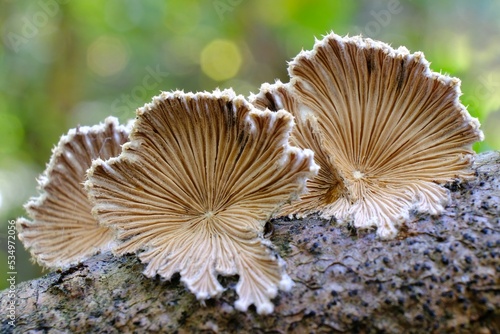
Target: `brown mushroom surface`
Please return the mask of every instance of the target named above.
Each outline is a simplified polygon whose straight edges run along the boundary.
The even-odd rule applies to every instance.
[[[20,217],[17,222],[19,238],[30,251],[34,259],[42,266],[55,268],[66,267],[80,262],[96,253],[110,248],[114,238],[114,232],[107,227],[100,226],[91,213],[92,207],[83,186],[87,170],[91,165],[92,160],[100,157],[106,159],[118,155],[121,151],[121,145],[127,141],[129,129],[125,126],[120,126],[116,118],[108,117],[104,123],[90,127],[85,126],[70,130],[67,135],[62,136],[58,144],[53,150],[52,156],[45,172],[39,179],[40,196],[32,199],[24,206],[32,220]]]
[[[281,205],[304,191],[306,179],[313,176],[317,171],[312,152],[289,146],[288,141],[293,125],[293,117],[287,112],[260,111],[254,108],[241,96],[236,96],[232,90],[218,91],[211,93],[164,92],[138,111],[130,142],[123,146],[123,152],[118,158],[94,161],[86,186],[95,204],[94,212],[102,224],[118,229],[120,242],[114,251],[118,254],[138,252],[141,261],[148,264],[144,272],[147,277],[158,275],[169,280],[174,273],[179,273],[184,284],[202,301],[220,294],[224,289],[216,277],[239,274],[237,308],[244,311],[253,303],[259,313],[270,313],[274,309],[270,299],[277,295],[278,288],[287,290],[293,285],[285,271],[284,263],[273,249],[271,243],[263,238],[264,224]]]
[[[385,43],[359,37],[341,37],[333,33],[316,42],[312,51],[302,51],[289,65],[290,83],[263,84],[259,94],[250,97],[250,101],[259,108],[286,109],[294,115],[297,126],[292,133],[292,141],[300,147],[313,149],[321,170],[317,177],[307,183],[311,191],[303,200],[285,207],[282,213],[302,216],[319,211],[324,218],[334,217],[343,222],[352,222],[355,228],[377,228],[378,237],[393,238],[412,209],[433,214],[440,213],[448,199],[448,191],[440,185],[458,178],[471,177],[470,167],[475,155],[470,145],[483,137],[478,121],[470,116],[460,101],[459,79],[431,71],[422,53],[410,54],[405,47],[394,49]]]

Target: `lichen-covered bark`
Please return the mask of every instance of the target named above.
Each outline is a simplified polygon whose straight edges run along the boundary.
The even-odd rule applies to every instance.
[[[449,185],[451,200],[444,214],[436,217],[414,213],[400,239],[389,241],[378,240],[372,231],[355,231],[315,217],[301,220],[276,220],[273,241],[287,265],[289,275],[296,283],[291,292],[280,292],[275,301],[276,309],[272,315],[260,316],[252,309],[243,314],[233,308],[236,295],[233,289],[227,289],[220,298],[200,304],[191,293],[187,292],[177,278],[167,282],[144,277],[141,273],[144,267],[134,256],[115,258],[108,254],[98,255],[80,265],[63,272],[53,272],[42,278],[18,284],[16,327],[12,328],[5,318],[0,327],[1,333],[127,333],[131,332],[224,333],[324,333],[340,332],[351,333],[430,333],[435,332],[500,333],[500,155],[497,151],[479,155],[475,166],[477,178],[469,182]],[[2,314],[6,314],[7,290],[0,293]],[[224,285],[230,287],[236,283],[236,278],[220,278]]]

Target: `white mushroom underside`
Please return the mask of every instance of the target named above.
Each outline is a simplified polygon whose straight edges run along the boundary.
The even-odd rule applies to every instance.
[[[318,210],[325,217],[336,217],[343,222],[353,222],[354,226],[364,228],[377,227],[377,234],[384,238],[395,237],[398,225],[408,216],[408,211],[413,208],[434,214],[440,212],[447,200],[447,191],[438,184],[471,176],[469,169],[473,159],[472,143],[482,139],[479,123],[469,115],[460,101],[459,79],[432,72],[422,53],[410,54],[405,48],[393,49],[384,43],[358,37],[340,37],[332,33],[316,43],[313,50],[301,52],[289,65],[290,84],[263,85],[259,94],[250,99],[259,108],[281,104],[296,117],[297,126],[292,133],[292,142],[296,141],[300,147],[313,149],[322,169],[317,177],[307,183],[311,191],[302,201],[286,207],[282,213],[304,215]],[[315,136],[308,135],[311,129],[316,132]]]
[[[212,94],[164,93],[139,111],[130,142],[118,158],[95,162],[86,185],[95,203],[94,211],[102,223],[118,229],[121,243],[114,251],[119,254],[139,251],[140,260],[148,264],[145,271],[146,276],[159,275],[167,280],[178,271],[184,283],[199,299],[203,300],[220,294],[223,288],[217,280],[217,275],[239,275],[237,308],[245,310],[253,303],[259,313],[270,313],[274,307],[270,299],[276,296],[278,289],[290,289],[291,282],[279,258],[262,236],[264,223],[279,206],[290,198],[303,192],[307,177],[313,176],[317,171],[311,151],[294,148],[288,145],[288,139],[293,123],[291,115],[285,112],[274,113],[256,111],[242,97],[236,97],[232,91],[217,91]]]
[[[17,223],[19,231],[19,238],[30,251],[33,257],[43,266],[55,268],[65,267],[82,261],[97,252],[109,249],[113,244],[114,232],[107,227],[99,225],[91,213],[92,208],[82,184],[93,159],[100,158],[107,159],[120,153],[122,144],[127,141],[129,131],[126,127],[118,125],[118,121],[110,116],[104,123],[91,127],[80,127],[70,130],[67,135],[63,136],[58,144],[54,149],[52,157],[44,173],[39,180],[41,195],[31,200],[24,206],[32,220],[20,218]]]

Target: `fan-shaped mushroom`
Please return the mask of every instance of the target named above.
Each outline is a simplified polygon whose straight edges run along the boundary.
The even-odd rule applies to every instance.
[[[250,101],[260,108],[286,109],[296,117],[297,128],[292,132],[292,140],[302,148],[313,148],[321,168],[320,173],[307,184],[311,191],[304,200],[285,207],[282,213],[304,215],[317,210],[325,217],[336,217],[343,221],[353,221],[355,227],[363,228],[377,227],[377,234],[384,239],[396,236],[398,225],[407,218],[409,210],[413,208],[434,214],[442,211],[447,199],[447,190],[439,185],[457,178],[471,177],[469,169],[474,155],[471,144],[483,138],[478,121],[470,116],[459,100],[460,92],[458,79],[431,71],[422,53],[410,54],[405,47],[394,49],[384,43],[359,37],[341,37],[332,33],[316,43],[312,51],[302,51],[289,65],[290,83],[264,84],[259,94],[250,97]]]
[[[181,280],[201,301],[220,294],[223,290],[216,275],[240,275],[236,290],[239,296],[236,307],[244,311],[253,303],[259,313],[270,313],[274,309],[270,299],[276,296],[278,288],[286,290],[293,284],[284,269],[283,262],[262,235],[265,223],[281,204],[304,191],[306,179],[317,173],[312,151],[291,147],[287,141],[294,122],[292,116],[286,112],[259,111],[231,90],[211,93],[163,93],[138,111],[130,142],[124,145],[122,154],[116,158],[95,161],[89,171],[86,186],[95,205],[94,212],[102,224],[118,229],[120,244],[114,249],[117,254],[139,252],[139,258],[147,264],[144,274],[152,278],[157,274],[168,280],[177,271],[181,276]]]
[[[124,126],[119,126],[116,118],[108,117],[104,123],[90,127],[85,126],[70,130],[67,135],[62,136],[57,146],[53,149],[53,153],[49,163],[43,175],[39,178],[40,196],[32,199],[26,204],[25,208],[32,220],[20,217],[17,222],[19,238],[30,251],[32,255],[41,265],[54,268],[65,267],[77,263],[98,252],[109,248],[113,244],[114,233],[110,228],[99,225],[91,213],[92,207],[83,186],[87,170],[90,166],[93,159],[100,157],[106,159],[118,155],[121,151],[121,145],[127,141],[129,129]]]

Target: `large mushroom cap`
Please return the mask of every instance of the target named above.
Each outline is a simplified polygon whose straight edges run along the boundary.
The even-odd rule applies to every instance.
[[[67,135],[62,136],[58,144],[53,150],[53,154],[45,171],[39,180],[40,196],[32,199],[26,204],[25,208],[32,220],[24,218],[19,218],[17,224],[19,232],[19,238],[30,251],[39,264],[51,268],[65,267],[77,263],[98,252],[109,248],[114,238],[114,232],[107,227],[100,226],[91,213],[92,207],[83,186],[87,170],[91,165],[92,160],[100,157],[106,159],[118,155],[121,151],[121,145],[128,140],[128,128],[119,125],[116,118],[108,117],[104,123],[90,127],[78,127],[69,131]]]
[[[407,216],[409,210],[413,208],[434,214],[440,212],[447,199],[447,190],[438,184],[471,176],[469,169],[473,159],[472,143],[482,139],[478,121],[470,116],[459,100],[460,92],[458,79],[431,71],[422,53],[411,54],[403,47],[395,49],[384,43],[359,37],[341,37],[332,33],[316,43],[312,51],[303,51],[289,64],[290,84],[264,85],[258,95],[251,97],[251,102],[262,108],[280,104],[296,117],[297,128],[291,133],[301,147],[314,149],[322,169],[316,178],[307,183],[311,191],[306,201],[294,203],[284,209],[283,214],[305,214],[319,210],[324,217],[336,217],[343,221],[353,221],[354,226],[361,228],[377,227],[377,234],[384,238],[395,237],[398,226]],[[312,129],[314,135],[304,134]],[[314,196],[318,205],[312,206]]]
[[[157,274],[168,280],[177,271],[185,285],[201,300],[221,294],[223,288],[217,279],[217,275],[240,275],[236,290],[239,296],[236,307],[244,311],[253,303],[259,313],[269,313],[274,309],[270,299],[276,296],[278,288],[288,290],[292,284],[284,269],[282,261],[273,250],[270,243],[262,238],[264,223],[279,206],[304,190],[306,178],[313,176],[317,171],[312,152],[289,146],[288,141],[293,124],[293,117],[287,112],[259,111],[231,90],[211,93],[163,93],[138,111],[130,142],[123,146],[123,153],[116,158],[95,161],[89,173],[87,188],[95,205],[93,210],[102,224],[118,229],[121,242],[114,251],[118,254],[138,252],[140,259],[147,264],[145,275],[152,277]]]

